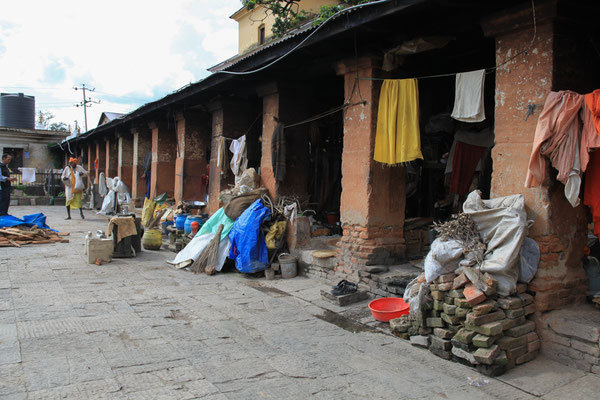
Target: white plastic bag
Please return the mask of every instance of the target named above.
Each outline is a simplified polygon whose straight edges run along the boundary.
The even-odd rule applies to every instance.
[[[539,246],[536,241],[528,237],[526,237],[523,242],[520,252],[520,259],[518,265],[519,276],[518,277],[518,281],[524,283],[529,283],[534,277],[537,271],[540,258],[540,251]]]
[[[81,174],[83,173],[77,171],[74,173],[75,177],[75,184],[74,189],[77,191],[83,191],[85,188]]]
[[[452,240],[443,241],[440,239],[435,239],[431,246],[430,250],[426,257],[424,264],[425,274],[425,278],[428,283],[431,282],[441,275],[453,272],[458,266],[463,254],[463,247],[458,241]]]

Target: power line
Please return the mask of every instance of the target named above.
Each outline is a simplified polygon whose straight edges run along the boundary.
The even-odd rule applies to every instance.
[[[82,90],[83,94],[83,100],[81,103],[74,105],[77,107],[83,107],[84,109],[84,113],[85,129],[86,133],[88,129],[87,126],[87,108],[92,106],[92,104],[99,104],[101,100],[95,101],[97,100],[92,100],[89,96],[86,100],[86,89],[91,92],[95,92],[95,88],[91,89],[84,84],[83,83],[81,87],[73,87],[74,91],[81,90]]]

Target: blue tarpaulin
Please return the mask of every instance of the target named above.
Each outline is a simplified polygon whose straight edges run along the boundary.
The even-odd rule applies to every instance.
[[[264,236],[260,229],[262,224],[270,215],[270,209],[264,206],[259,198],[247,209],[242,214],[235,222],[229,235],[229,239],[231,243],[229,258],[235,260],[235,266],[240,272],[247,273],[253,273],[265,270],[268,266],[268,253],[265,241]]]
[[[0,228],[17,226],[20,225],[24,225],[29,227],[36,226],[40,228],[51,229],[46,223],[46,217],[42,212],[37,214],[27,215],[21,219],[10,215],[0,216]]]

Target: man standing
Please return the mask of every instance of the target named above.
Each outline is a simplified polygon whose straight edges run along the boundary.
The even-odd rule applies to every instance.
[[[78,159],[73,157],[69,158],[69,165],[67,165],[63,171],[61,178],[65,186],[65,191],[67,215],[67,219],[71,219],[71,209],[79,209],[81,217],[84,220],[84,216],[82,206],[82,192],[85,188],[83,181],[83,177],[87,175],[87,171],[82,166],[78,165]]]
[[[8,215],[8,209],[10,204],[10,200],[11,182],[17,181],[15,177],[10,178],[10,170],[7,165],[11,162],[12,158],[11,154],[3,154],[2,159],[0,163],[0,216]]]

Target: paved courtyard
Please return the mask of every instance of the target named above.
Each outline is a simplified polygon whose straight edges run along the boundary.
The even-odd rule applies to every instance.
[[[10,211],[16,216],[39,212],[46,214],[51,227],[71,233],[69,244],[32,245],[21,248],[0,248],[0,398],[13,399],[63,398],[74,399],[382,399],[470,399],[585,398],[596,397],[600,387],[600,378],[541,359],[512,371],[500,380],[483,377],[471,368],[443,360],[402,340],[355,321],[370,322],[365,302],[344,311],[320,299],[319,292],[327,283],[300,277],[289,280],[248,279],[234,272],[207,276],[172,269],[165,261],[175,256],[169,251],[145,252],[133,259],[118,259],[101,266],[87,264],[83,253],[85,232],[106,229],[106,219],[86,210],[87,220],[64,221],[64,207],[12,207]],[[470,384],[473,380],[483,383],[481,387]]]

